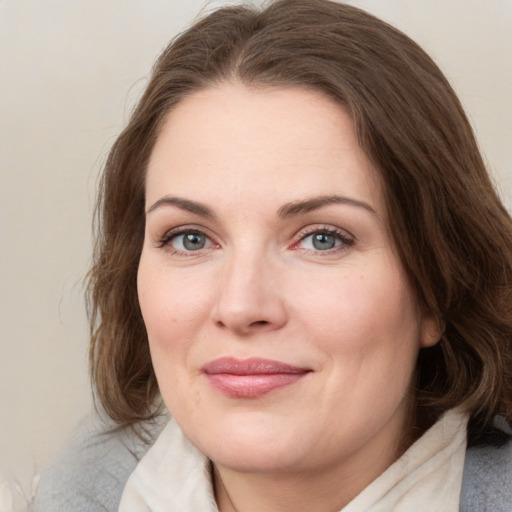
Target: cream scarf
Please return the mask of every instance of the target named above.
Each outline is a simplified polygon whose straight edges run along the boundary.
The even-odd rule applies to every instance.
[[[408,451],[339,512],[458,512],[466,446],[466,415],[454,410],[447,413],[417,441],[411,446]],[[213,495],[208,461],[186,438],[176,423],[171,420],[153,446],[142,459],[128,480],[122,496],[119,512],[218,512]]]

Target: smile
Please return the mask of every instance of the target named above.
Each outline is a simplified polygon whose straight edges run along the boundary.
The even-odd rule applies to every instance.
[[[219,358],[208,363],[201,368],[202,373],[206,376],[213,388],[227,396],[235,398],[256,398],[295,383],[312,371],[307,368],[296,367],[282,362],[264,359],[254,358],[241,360],[232,358]]]

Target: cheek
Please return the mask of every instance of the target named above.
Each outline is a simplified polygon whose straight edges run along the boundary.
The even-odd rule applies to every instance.
[[[189,359],[194,343],[209,313],[207,293],[198,293],[198,287],[194,276],[186,276],[174,271],[172,272],[153,261],[143,253],[139,266],[137,280],[139,302],[148,337],[152,362],[163,399],[168,409],[178,413],[183,405],[179,399],[185,393],[189,402],[196,405],[199,398],[186,386],[191,377]]]
[[[140,307],[149,336],[158,339],[165,333],[180,331],[186,333],[191,331],[199,318],[203,316],[208,301],[204,284],[198,276],[183,272],[170,271],[160,262],[155,262],[151,255],[147,256],[143,253],[139,266],[137,278],[138,295]],[[198,282],[203,283],[199,287]]]
[[[187,275],[176,271],[171,272],[163,266],[154,262],[143,253],[138,270],[138,294],[140,306],[147,332],[153,364],[159,383],[162,389],[170,385],[169,380],[174,380],[180,372],[187,367],[187,360],[191,346],[208,317],[210,309],[208,295],[203,282],[195,276]],[[202,283],[199,290],[198,281]]]
[[[349,382],[356,388],[356,382],[361,384],[361,395],[369,388],[373,388],[370,395],[375,394],[375,388],[390,387],[391,381],[399,396],[408,385],[412,375],[420,344],[420,334],[421,320],[414,297],[400,270],[394,265],[389,264],[372,266],[368,264],[364,271],[343,273],[334,279],[316,280],[314,286],[308,286],[302,294],[296,294],[300,301],[295,317],[301,318],[303,331],[309,331],[309,337],[324,354],[324,361],[336,376],[336,381]]]

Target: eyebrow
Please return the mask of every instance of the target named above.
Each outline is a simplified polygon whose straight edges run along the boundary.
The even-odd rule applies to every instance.
[[[373,215],[378,216],[374,209],[368,203],[348,197],[337,195],[325,195],[287,203],[278,209],[278,216],[284,219],[313,211],[332,204],[340,204],[352,206],[365,209]],[[169,196],[164,196],[155,202],[145,213],[148,214],[156,209],[165,205],[175,206],[181,209],[203,217],[212,218],[216,217],[215,212],[209,207],[201,203],[179,197]]]
[[[175,206],[181,209],[203,217],[211,218],[215,218],[216,216],[215,212],[207,206],[201,203],[182,198],[171,196],[164,196],[155,202],[146,212],[146,215],[153,211],[162,206],[167,205]]]
[[[318,196],[304,200],[296,201],[283,205],[278,211],[278,216],[282,218],[286,218],[310,212],[331,204],[340,204],[352,206],[365,209],[373,215],[378,216],[375,210],[368,204],[362,201],[345,196],[335,195],[326,195],[324,196]]]

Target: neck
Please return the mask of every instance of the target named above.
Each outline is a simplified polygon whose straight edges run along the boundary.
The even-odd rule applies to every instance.
[[[215,463],[214,480],[217,504],[220,512],[286,512],[290,510],[297,512],[338,512],[349,503],[407,450],[413,441],[407,428],[403,414],[392,415],[389,423],[361,446],[341,456],[330,453],[325,446],[317,452],[317,456],[308,457],[308,462],[296,459],[287,466],[261,468],[255,473],[246,468],[239,470],[232,467],[224,466],[219,461]]]
[[[295,512],[338,512],[344,507],[389,466],[396,458],[380,460],[376,457],[364,465],[360,463],[355,471],[351,464],[352,471],[337,471],[331,468],[323,472],[317,470],[297,473],[275,473],[271,474],[239,472],[223,467],[215,466],[213,473],[214,490],[219,512],[259,512],[263,509],[267,512],[285,512],[291,510]]]

